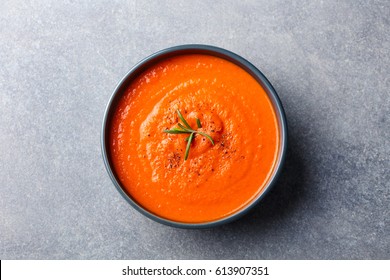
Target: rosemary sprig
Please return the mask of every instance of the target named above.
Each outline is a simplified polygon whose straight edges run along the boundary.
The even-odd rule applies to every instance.
[[[195,132],[192,132],[189,137],[188,140],[185,153],[185,158],[183,159],[187,160],[189,153],[190,146],[192,141],[194,137]]]
[[[196,120],[198,128],[202,128],[202,126],[199,119],[197,118]]]
[[[177,113],[182,123],[178,123],[179,128],[174,128],[170,130],[164,130],[163,132],[170,134],[191,134],[184,140],[189,142],[187,142],[187,144],[185,154],[185,158],[183,159],[187,160],[188,157],[191,144],[194,138],[196,133],[197,133],[209,139],[213,146],[215,144],[211,136],[205,133],[200,131],[194,130],[191,127],[181,114],[180,110],[177,110]],[[197,118],[196,120],[198,128],[202,128],[201,121]]]

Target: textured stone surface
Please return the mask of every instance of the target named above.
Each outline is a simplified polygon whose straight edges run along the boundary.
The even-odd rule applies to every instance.
[[[0,4],[0,259],[221,259],[390,259],[390,178],[389,174],[390,142],[389,98],[390,78],[390,1],[380,1],[276,1],[81,1],[6,1]],[[183,230],[163,226],[147,219],[131,208],[115,189],[105,171],[100,151],[100,130],[104,109],[114,87],[121,77],[138,61],[157,50],[184,43],[202,43],[220,46],[240,54],[260,68],[274,85],[284,104],[289,123],[290,139],[287,162],[282,178],[260,206],[239,221],[222,227],[208,230]]]

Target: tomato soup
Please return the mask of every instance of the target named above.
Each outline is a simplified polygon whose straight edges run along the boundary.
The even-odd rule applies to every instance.
[[[280,147],[280,132],[274,107],[262,86],[247,72],[235,64],[219,57],[202,54],[181,54],[160,61],[151,66],[133,80],[116,103],[108,128],[108,151],[113,170],[123,189],[135,202],[148,211],[162,218],[183,223],[205,223],[222,219],[239,211],[252,202],[263,190],[274,171]],[[188,144],[190,134],[170,134],[165,131],[179,129],[178,123],[183,124],[178,115],[178,109],[191,128],[204,133],[194,133],[192,141]],[[204,134],[210,135],[212,142]],[[188,150],[188,159],[184,157]]]

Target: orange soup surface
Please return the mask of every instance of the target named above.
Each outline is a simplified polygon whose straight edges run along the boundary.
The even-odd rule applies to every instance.
[[[279,130],[275,112],[270,100],[262,87],[253,77],[240,67],[226,60],[208,55],[193,54],[176,56],[158,63],[148,69],[130,84],[116,106],[110,126],[109,152],[114,171],[121,184],[129,196],[145,209],[163,218],[184,223],[200,223],[214,221],[233,214],[246,206],[261,193],[274,169],[279,148]],[[214,145],[204,136],[197,133],[191,143],[188,159],[184,160],[188,134],[168,134],[163,131],[177,128],[180,121],[176,110],[180,111],[191,127],[210,135],[214,141]],[[196,119],[200,120],[202,128],[198,128]]]

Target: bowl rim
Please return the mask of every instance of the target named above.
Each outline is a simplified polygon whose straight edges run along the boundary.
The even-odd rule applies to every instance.
[[[159,223],[174,227],[195,229],[216,227],[228,223],[240,218],[254,208],[266,195],[274,185],[281,173],[284,162],[286,157],[288,132],[287,127],[287,121],[283,107],[280,99],[274,88],[262,72],[250,62],[237,54],[222,48],[210,45],[196,44],[188,44],[175,46],[163,49],[152,54],[135,64],[119,82],[112,93],[105,109],[104,114],[101,131],[101,150],[105,167],[111,180],[119,192],[132,207],[147,217]],[[150,66],[168,58],[184,54],[204,54],[219,57],[229,61],[237,65],[249,73],[264,89],[273,105],[279,126],[280,149],[272,173],[262,191],[246,205],[237,211],[217,220],[198,223],[189,223],[170,220],[159,216],[145,209],[122,188],[121,184],[115,175],[110,163],[107,142],[107,130],[113,108],[115,104],[120,98],[130,82]]]

